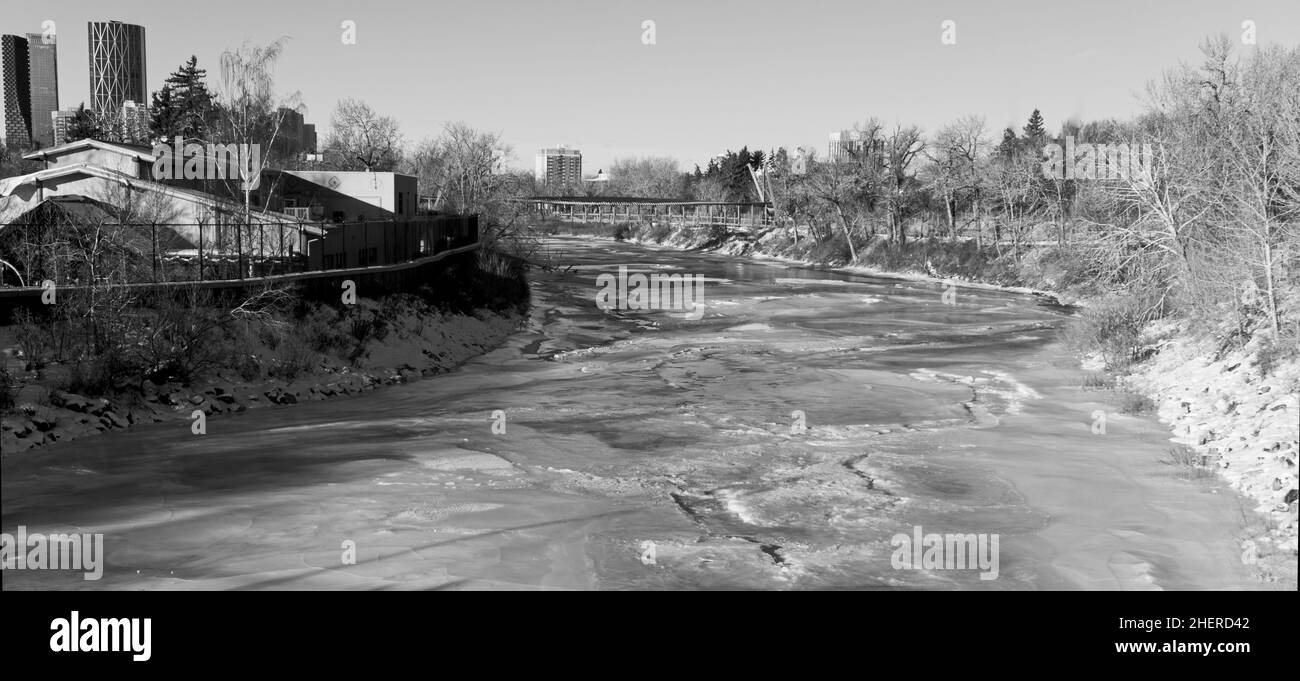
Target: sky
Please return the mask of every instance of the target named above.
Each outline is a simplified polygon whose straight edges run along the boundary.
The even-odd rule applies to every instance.
[[[147,88],[157,90],[167,75],[193,54],[215,85],[220,52],[247,41],[262,45],[284,35],[290,38],[275,74],[281,93],[298,93],[323,139],[333,107],[342,97],[356,98],[397,119],[409,143],[437,134],[449,121],[501,133],[514,150],[513,166],[531,169],[537,148],[564,145],[582,150],[588,175],[622,157],[672,156],[687,170],[728,149],[810,146],[825,155],[828,134],[871,118],[933,130],[964,115],[983,115],[993,138],[1008,124],[1019,128],[1034,108],[1041,109],[1050,131],[1066,119],[1125,118],[1139,111],[1146,83],[1181,62],[1198,63],[1198,44],[1221,32],[1240,42],[1243,21],[1253,20],[1258,44],[1300,45],[1300,0],[1097,0],[1065,3],[1052,0],[786,0],[364,0],[228,0],[206,3],[125,0],[5,1],[0,33],[41,33],[43,21],[54,21],[59,43],[60,106],[73,107],[88,99],[87,21],[116,19],[146,27]],[[355,22],[355,44],[344,44],[344,21]],[[955,24],[955,44],[942,43],[946,20]],[[654,21],[654,43],[645,44],[645,21]]]

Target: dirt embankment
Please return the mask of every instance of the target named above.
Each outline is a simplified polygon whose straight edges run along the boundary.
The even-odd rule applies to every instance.
[[[196,411],[208,418],[238,413],[257,408],[358,395],[386,385],[399,384],[450,371],[467,360],[495,348],[517,329],[523,318],[519,312],[482,310],[469,314],[455,314],[399,305],[397,311],[386,316],[383,332],[347,349],[348,360],[329,352],[318,353],[305,365],[269,378],[249,377],[246,367],[220,367],[195,380],[154,382],[137,377],[118,379],[113,388],[101,395],[84,395],[68,391],[70,368],[58,365],[29,370],[7,342],[4,349],[10,373],[17,379],[13,409],[0,420],[0,447],[6,457],[39,446],[140,424],[174,420],[196,421]],[[275,351],[264,346],[248,348],[248,362],[264,365],[278,364]],[[303,329],[290,329],[289,334],[303,333]]]

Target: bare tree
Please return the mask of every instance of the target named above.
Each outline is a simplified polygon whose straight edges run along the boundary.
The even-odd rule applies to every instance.
[[[404,139],[395,118],[378,114],[364,101],[346,98],[338,102],[331,118],[331,132],[325,146],[326,163],[335,169],[344,170],[395,171],[402,164]]]
[[[924,173],[925,178],[924,185],[943,201],[950,239],[955,240],[958,234],[957,219],[960,199],[964,196],[968,199],[977,218],[980,211],[981,201],[987,182],[985,163],[989,149],[989,143],[985,136],[985,120],[976,116],[967,116],[939,130],[925,155],[929,161]]]

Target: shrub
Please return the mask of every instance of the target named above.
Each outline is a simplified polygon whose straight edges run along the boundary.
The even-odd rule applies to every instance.
[[[1154,402],[1144,395],[1133,393],[1125,393],[1122,397],[1121,401],[1120,412],[1124,414],[1137,415],[1151,412],[1155,410],[1156,406]]]
[[[1100,353],[1108,370],[1123,371],[1140,358],[1142,327],[1152,318],[1141,298],[1114,297],[1087,309],[1065,327],[1064,336],[1067,344],[1080,354],[1096,351]]]

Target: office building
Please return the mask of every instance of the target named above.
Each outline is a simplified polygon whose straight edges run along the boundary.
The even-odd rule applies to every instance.
[[[315,124],[304,123],[302,130],[302,151],[307,154],[317,154],[317,136]]]
[[[127,100],[144,103],[149,101],[146,80],[145,29],[140,26],[114,21],[88,23],[90,83],[90,109],[102,113],[119,111]]]
[[[29,122],[33,144],[38,147],[48,147],[54,144],[52,116],[59,108],[57,62],[57,43],[54,35],[28,34],[30,109]]]

